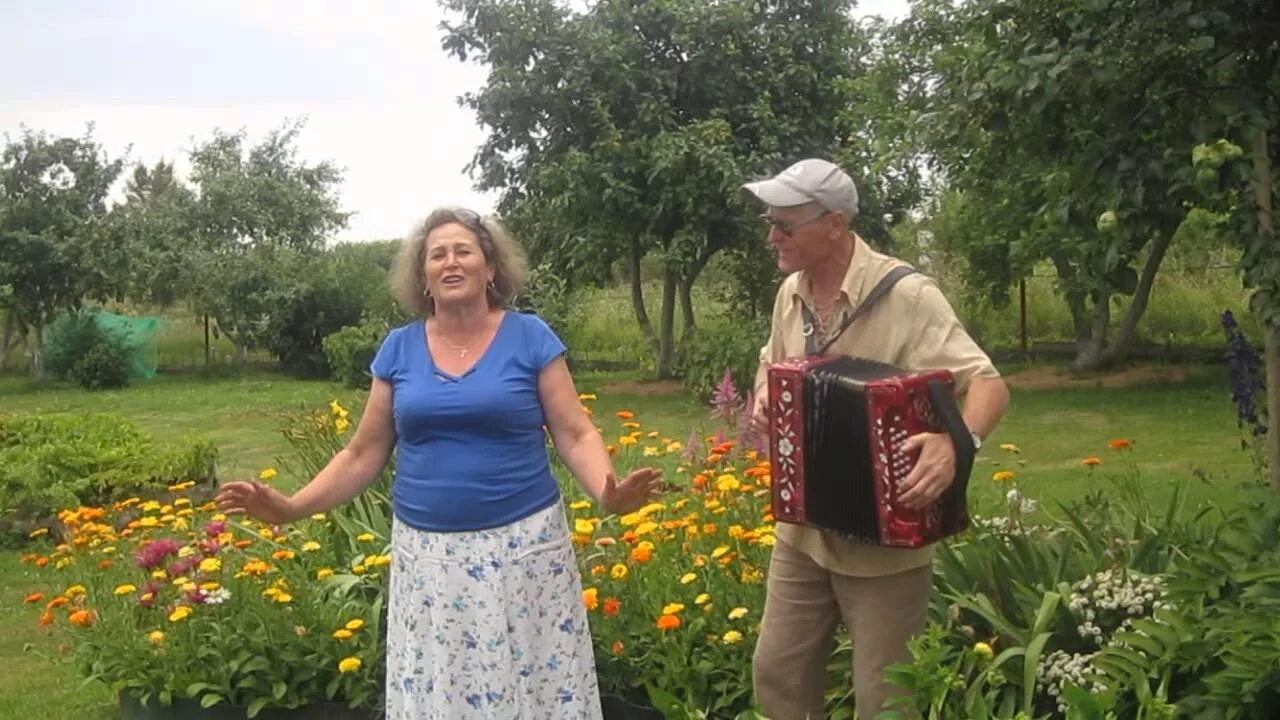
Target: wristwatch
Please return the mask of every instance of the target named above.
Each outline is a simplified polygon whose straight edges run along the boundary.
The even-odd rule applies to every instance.
[[[970,433],[973,443],[975,452],[979,451],[982,447],[983,443],[982,437],[976,432],[970,431]]]

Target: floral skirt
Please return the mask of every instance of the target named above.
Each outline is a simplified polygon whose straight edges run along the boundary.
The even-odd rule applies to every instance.
[[[386,667],[387,720],[452,720],[488,718],[507,720],[600,720],[601,712],[593,651],[576,560],[560,502],[508,526],[480,531],[444,533],[419,531],[396,520],[393,527],[393,562],[390,586]]]

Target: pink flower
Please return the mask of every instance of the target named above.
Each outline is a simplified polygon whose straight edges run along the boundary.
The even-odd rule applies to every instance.
[[[207,536],[214,538],[226,531],[227,527],[226,521],[220,520],[218,521],[211,521],[205,525],[204,531]]]
[[[151,570],[156,568],[163,564],[167,557],[178,552],[181,546],[177,541],[170,538],[161,538],[146,543],[135,551],[135,559],[138,565],[144,569]]]

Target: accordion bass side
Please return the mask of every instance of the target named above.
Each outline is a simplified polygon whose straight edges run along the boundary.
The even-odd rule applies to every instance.
[[[916,549],[967,529],[967,486],[976,452],[955,400],[953,375],[947,370],[908,372],[887,364],[843,356],[809,356],[785,360],[768,368],[769,439],[772,479],[772,510],[776,521],[811,526],[865,544]],[[913,510],[898,504],[899,484],[914,467],[919,453],[905,453],[897,447],[910,436],[922,432],[947,432],[956,447],[956,478],[949,488],[929,506]]]

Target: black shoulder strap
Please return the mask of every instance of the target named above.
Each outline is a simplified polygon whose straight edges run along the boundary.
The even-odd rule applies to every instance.
[[[907,276],[918,272],[915,268],[905,265],[899,265],[890,270],[873,288],[862,301],[856,309],[846,317],[837,330],[820,348],[816,347],[812,334],[806,338],[808,355],[824,355],[828,349],[843,333],[849,326],[871,308],[878,301],[891,290],[898,281]]]

